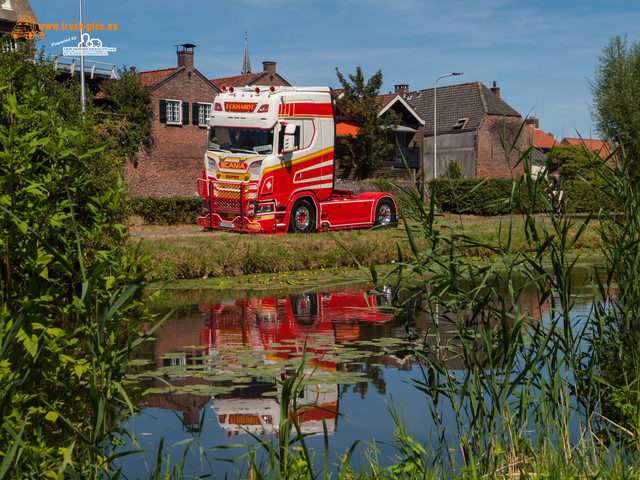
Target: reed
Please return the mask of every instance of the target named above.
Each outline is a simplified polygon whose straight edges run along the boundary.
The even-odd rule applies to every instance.
[[[420,192],[413,192],[412,214],[417,223],[405,222],[406,234],[412,249],[411,255],[402,259],[394,273],[395,307],[404,318],[407,331],[412,330],[408,315],[417,308],[431,318],[432,326],[412,350],[420,362],[422,375],[412,381],[415,387],[424,393],[439,444],[421,454],[426,476],[464,477],[569,476],[580,478],[611,472],[631,472],[636,467],[630,452],[637,450],[638,386],[637,317],[639,297],[636,287],[638,254],[637,194],[631,176],[632,164],[618,151],[599,170],[607,186],[602,189],[613,201],[624,200],[624,216],[609,212],[598,212],[600,237],[613,240],[602,243],[603,267],[594,269],[591,283],[596,299],[593,313],[580,317],[574,314],[575,292],[571,274],[583,255],[573,253],[594,215],[576,219],[556,210],[545,189],[547,171],[535,178],[526,173],[514,189],[524,189],[530,198],[525,204],[524,223],[506,222],[496,242],[485,242],[436,222],[434,201],[423,209]],[[495,262],[487,266],[459,253],[478,247],[493,252]],[[411,448],[411,436],[400,447],[396,465],[416,464],[415,450]],[[533,211],[526,211],[526,205],[542,204],[550,221],[540,222]],[[523,228],[526,239],[525,249],[513,249],[514,230]],[[531,289],[537,292],[537,305],[522,306],[522,292]],[[454,424],[443,422],[443,411],[453,411]],[[521,153],[526,172],[531,151]],[[426,240],[426,247],[418,247],[418,239]],[[616,167],[608,167],[615,158]]]

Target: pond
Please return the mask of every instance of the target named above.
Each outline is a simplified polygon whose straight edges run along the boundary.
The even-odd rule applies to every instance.
[[[285,379],[297,370],[303,351],[308,361],[302,372],[310,379],[298,401],[299,406],[318,406],[322,409],[308,409],[298,418],[303,432],[313,434],[306,441],[316,455],[324,454],[323,423],[329,433],[329,456],[332,464],[356,441],[374,442],[384,455],[392,455],[395,426],[389,408],[399,411],[417,441],[426,443],[431,420],[424,395],[411,385],[411,380],[422,376],[419,363],[404,350],[410,341],[435,338],[433,322],[428,314],[415,314],[409,320],[409,338],[401,322],[384,309],[389,291],[372,292],[367,284],[345,288],[325,288],[311,292],[279,293],[272,295],[253,294],[245,297],[218,300],[212,291],[174,292],[164,301],[161,313],[174,306],[175,311],[155,333],[155,340],[136,353],[136,380],[146,394],[140,397],[141,412],[126,425],[134,431],[143,453],[123,457],[119,463],[128,477],[147,477],[154,463],[161,440],[171,448],[171,464],[182,463],[186,440],[196,439],[185,459],[184,473],[199,475],[213,474],[217,478],[236,478],[235,470],[246,466],[246,461],[234,465],[217,459],[238,457],[245,452],[244,448],[210,450],[214,447],[254,442],[253,436],[273,435],[280,419],[279,387],[275,379]],[[575,272],[577,306],[572,313],[577,317],[589,311],[591,300],[587,284],[587,268]],[[521,301],[532,317],[543,321],[548,314],[533,293]],[[355,468],[362,462],[361,444],[351,463]],[[452,355],[450,368],[456,370],[456,356]],[[447,330],[441,330],[440,338],[447,336]],[[448,413],[445,409],[442,414],[446,423]],[[202,446],[207,456],[197,453]]]

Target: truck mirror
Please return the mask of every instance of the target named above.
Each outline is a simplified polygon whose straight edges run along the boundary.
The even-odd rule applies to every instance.
[[[286,153],[296,151],[296,137],[297,125],[286,123],[288,124],[284,124],[284,132],[283,141],[282,152]]]
[[[285,135],[295,135],[297,126],[293,124],[286,124],[285,129]]]

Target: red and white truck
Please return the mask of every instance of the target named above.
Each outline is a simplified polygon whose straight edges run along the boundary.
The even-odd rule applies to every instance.
[[[197,180],[198,193],[204,198],[204,214],[197,223],[207,229],[269,234],[292,232],[300,233],[393,224],[397,218],[397,203],[391,194],[377,192],[355,195],[349,191],[335,189],[334,164],[335,127],[331,91],[329,87],[222,87],[222,93],[215,97],[208,128],[208,147],[205,155],[203,177]]]

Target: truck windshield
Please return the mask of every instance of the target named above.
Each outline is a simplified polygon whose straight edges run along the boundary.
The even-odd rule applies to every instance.
[[[231,127],[211,126],[208,135],[208,150],[220,150],[254,152],[262,154],[271,154],[273,150],[274,129],[247,128],[241,127]]]

